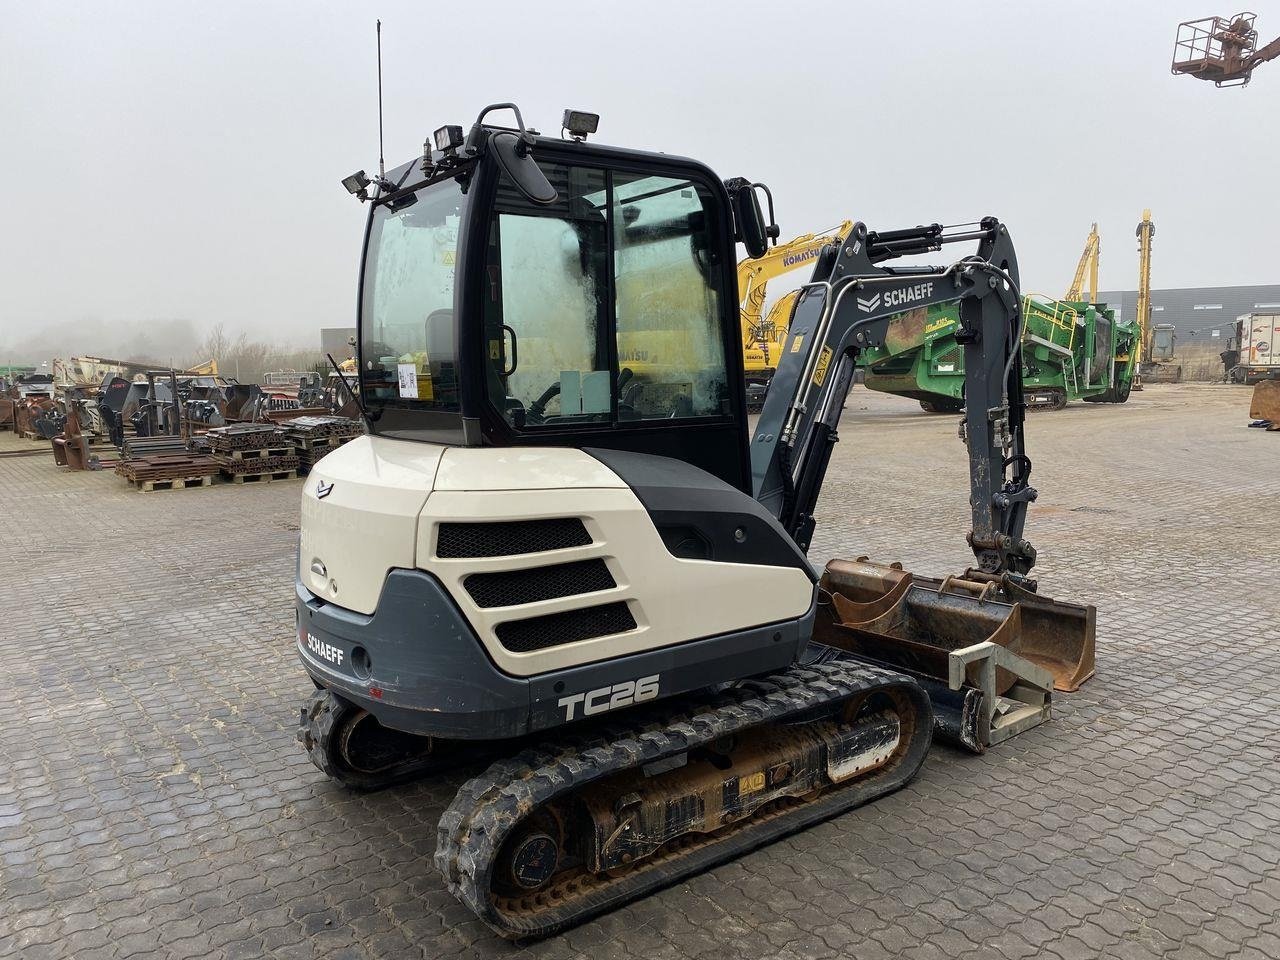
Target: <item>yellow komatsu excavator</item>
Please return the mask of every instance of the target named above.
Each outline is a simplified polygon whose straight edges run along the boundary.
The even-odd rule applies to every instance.
[[[742,259],[737,268],[738,289],[741,297],[740,309],[743,350],[749,406],[757,408],[762,404],[765,390],[776,369],[782,345],[786,338],[794,293],[786,294],[766,315],[764,309],[769,281],[789,272],[814,263],[825,246],[847,236],[854,223],[845,219],[839,225],[824,231],[802,235],[786,243],[771,247],[762,257]]]

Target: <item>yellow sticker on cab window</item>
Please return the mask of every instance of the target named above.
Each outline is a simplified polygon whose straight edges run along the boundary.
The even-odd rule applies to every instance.
[[[800,351],[803,342],[804,336],[803,334],[796,334],[792,341],[791,352],[795,353]]]

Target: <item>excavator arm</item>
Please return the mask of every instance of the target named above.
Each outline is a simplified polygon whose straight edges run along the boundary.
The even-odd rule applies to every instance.
[[[1098,276],[1100,249],[1100,237],[1096,221],[1092,226],[1069,288],[1062,299],[1068,301],[1083,301],[1086,273],[1088,276],[1088,302],[1095,304],[1098,286]]]
[[[967,410],[961,429],[969,452],[972,526],[968,539],[983,572],[1025,574],[1034,566],[1035,551],[1022,535],[1028,506],[1037,496],[1029,481],[1031,463],[1025,452],[1023,430],[1025,412],[1019,355],[1021,314],[1016,257],[1005,225],[989,217],[973,228],[955,231],[936,225],[873,234],[858,222],[837,252],[818,268],[826,278],[803,287],[790,324],[791,333],[751,442],[753,481],[755,497],[778,518],[803,550],[808,548],[814,527],[814,512],[860,352],[884,344],[891,319],[907,310],[959,301],[960,326],[956,337],[964,349]],[[978,240],[978,252],[946,267],[882,267],[877,264],[897,257],[938,250],[947,243]]]

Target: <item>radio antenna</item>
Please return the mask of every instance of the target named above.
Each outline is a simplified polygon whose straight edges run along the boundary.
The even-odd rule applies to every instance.
[[[384,150],[383,145],[383,112],[382,79],[381,36],[381,22],[379,18],[376,22],[377,46],[378,99],[379,141],[379,179],[385,178]]]

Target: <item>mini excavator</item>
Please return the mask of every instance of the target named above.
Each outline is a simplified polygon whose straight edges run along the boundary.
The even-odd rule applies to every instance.
[[[343,786],[372,790],[491,755],[492,765],[465,783],[440,819],[435,860],[451,892],[507,938],[541,937],[899,788],[920,770],[935,726],[926,661],[937,652],[955,658],[998,633],[1001,656],[977,666],[997,682],[983,715],[956,714],[995,741],[995,696],[1014,695],[1026,680],[997,683],[1010,664],[1040,656],[1029,641],[1066,606],[1039,596],[1029,575],[1037,554],[1022,532],[1033,490],[1023,432],[1018,271],[1010,234],[998,219],[874,232],[861,223],[823,250],[797,300],[765,405],[753,426],[746,411],[736,275],[737,243],[759,258],[775,233],[749,180],[723,180],[696,160],[588,143],[599,118],[568,110],[559,138],[529,130],[513,103],[485,107],[472,127],[442,126],[419,158],[374,178],[354,173],[343,185],[369,204],[358,310],[358,392],[369,433],[324,457],[305,482],[296,595],[298,653],[317,690],[302,709],[299,738],[317,767]],[[816,570],[807,558],[818,500],[860,351],[882,343],[889,320],[905,309],[958,302],[969,397],[962,432],[968,451],[974,568],[939,584],[859,559]],[[964,242],[977,248],[941,267],[893,266],[893,260]],[[1052,654],[1029,672],[1053,688]]]

